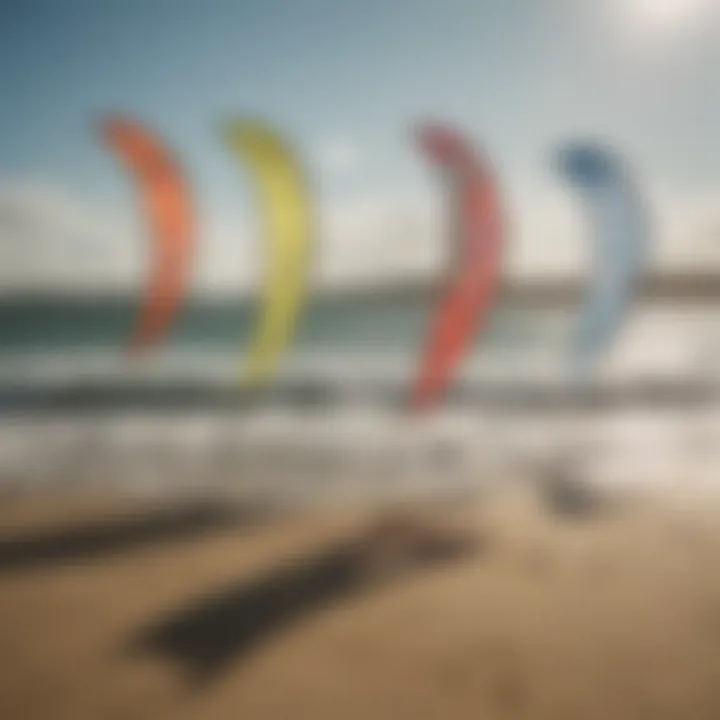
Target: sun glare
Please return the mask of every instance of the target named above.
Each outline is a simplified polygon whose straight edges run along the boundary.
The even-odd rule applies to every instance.
[[[682,29],[700,22],[709,6],[709,0],[626,0],[626,4],[636,22],[644,29],[651,32],[659,31],[666,32]]]

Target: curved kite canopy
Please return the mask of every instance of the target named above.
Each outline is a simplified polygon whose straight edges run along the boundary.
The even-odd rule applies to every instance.
[[[453,129],[434,125],[425,125],[420,128],[418,136],[421,149],[435,165],[449,172],[456,215],[453,223],[457,229],[453,239],[457,248],[457,259],[427,338],[418,378],[412,393],[412,406],[417,410],[427,410],[436,405],[449,386],[458,363],[487,320],[499,284],[504,236],[502,213],[495,180],[486,161],[476,155],[470,144]]]
[[[273,130],[264,124],[252,121],[234,121],[227,128],[227,139],[233,152],[248,166],[255,185],[264,218],[268,269],[264,301],[252,334],[246,378],[250,384],[258,384],[268,381],[275,371],[282,353],[290,342],[307,288],[310,253],[313,238],[309,191],[302,171],[290,150]]]
[[[129,341],[130,350],[137,351],[160,342],[175,318],[186,291],[190,262],[195,240],[195,224],[191,196],[179,166],[156,135],[132,120],[119,118],[110,118],[103,123],[101,129],[105,142],[134,174],[147,217],[154,259],[143,301]]]
[[[583,196],[589,208],[593,229],[595,249],[595,268],[589,289],[572,342],[571,353],[572,370],[577,377],[584,378],[590,373],[619,330],[631,306],[646,256],[649,232],[647,216],[636,182],[630,170],[620,157],[604,146],[593,142],[582,141],[565,144],[557,153],[557,165],[561,176]]]

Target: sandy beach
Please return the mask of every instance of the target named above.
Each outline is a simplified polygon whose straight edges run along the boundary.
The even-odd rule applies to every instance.
[[[720,714],[720,575],[716,562],[720,548],[719,507],[706,503],[634,502],[591,518],[554,518],[524,490],[457,507],[423,510],[473,542],[439,553],[432,542],[419,554],[417,533],[410,529],[407,543],[378,531],[377,511],[328,509],[276,516],[262,508],[238,508],[226,501],[184,501],[181,506],[109,495],[15,497],[4,502],[0,514],[0,717],[15,720],[125,718],[402,718],[717,718]],[[396,555],[381,571],[369,564]]]

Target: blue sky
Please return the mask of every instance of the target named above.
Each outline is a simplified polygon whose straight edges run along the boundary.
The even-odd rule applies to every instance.
[[[709,0],[613,0],[235,0],[0,0],[0,62],[4,68],[0,112],[0,182],[13,202],[21,185],[25,203],[31,187],[72,199],[76,208],[116,207],[131,215],[133,198],[125,177],[94,135],[93,122],[111,111],[132,115],[158,129],[188,166],[208,228],[225,227],[248,210],[242,177],[225,152],[217,132],[219,121],[231,114],[261,115],[281,127],[302,151],[318,185],[321,201],[344,217],[388,198],[419,198],[435,189],[434,179],[413,149],[406,130],[418,118],[440,118],[458,125],[490,150],[512,205],[522,205],[524,198],[553,191],[547,155],[555,143],[573,134],[599,135],[614,141],[652,181],[707,200],[720,185],[720,83],[720,20]],[[223,265],[220,239],[208,268]]]

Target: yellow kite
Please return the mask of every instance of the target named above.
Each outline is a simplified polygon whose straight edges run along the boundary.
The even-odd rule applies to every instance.
[[[244,120],[231,122],[225,132],[232,151],[249,167],[264,220],[264,244],[266,248],[266,275],[262,305],[254,325],[250,342],[248,363],[242,378],[251,385],[260,385],[270,380],[277,369],[281,355],[290,342],[307,289],[307,280],[313,235],[308,184],[300,167],[290,150],[274,131],[261,122]]]

